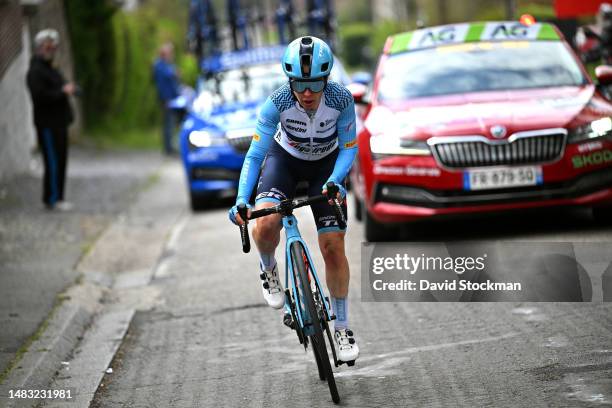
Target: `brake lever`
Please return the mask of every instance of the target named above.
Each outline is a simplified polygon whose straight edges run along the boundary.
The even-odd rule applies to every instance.
[[[248,228],[247,224],[248,218],[248,207],[244,204],[240,204],[238,207],[238,213],[244,222],[242,225],[239,225],[242,243],[243,252],[246,253],[250,252],[250,240],[248,232]]]
[[[334,183],[330,181],[326,184],[327,192],[327,198],[333,201],[333,207],[335,215],[338,225],[342,230],[346,229],[346,219],[341,206],[337,200],[336,196],[339,191],[339,187]]]

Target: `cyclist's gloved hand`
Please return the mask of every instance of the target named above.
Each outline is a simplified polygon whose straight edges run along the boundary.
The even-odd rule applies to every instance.
[[[337,186],[339,190],[337,194],[336,199],[338,200],[339,204],[343,203],[346,196],[346,190],[342,184],[343,183],[337,183],[333,180],[328,180],[328,182],[332,182]],[[327,194],[327,182],[323,185],[322,190],[322,194],[325,195]]]
[[[237,218],[238,212],[238,205],[242,203],[237,203],[237,204],[230,208],[228,216],[229,216],[230,221],[236,225],[241,225],[238,220]],[[253,207],[249,204],[247,203],[243,203],[246,205],[248,211],[249,210]]]

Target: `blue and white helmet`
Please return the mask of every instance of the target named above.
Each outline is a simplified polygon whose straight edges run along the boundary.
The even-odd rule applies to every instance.
[[[285,74],[291,79],[303,80],[304,79],[314,79],[328,76],[333,66],[333,54],[329,46],[321,39],[311,36],[305,36],[296,39],[289,44],[282,59],[282,67]]]

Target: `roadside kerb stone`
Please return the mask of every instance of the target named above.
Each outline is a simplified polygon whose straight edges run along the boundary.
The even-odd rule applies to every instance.
[[[0,388],[0,400],[8,401],[8,406],[33,406],[35,400],[7,400],[10,389],[45,389],[62,367],[62,362],[69,363],[74,372],[85,369],[79,364],[87,365],[87,369],[104,373],[105,367],[96,367],[91,365],[102,362],[107,365],[112,359],[130,322],[134,310],[129,308],[119,312],[115,304],[112,314],[115,318],[113,335],[120,331],[121,338],[104,339],[106,331],[98,331],[93,337],[86,334],[88,327],[99,327],[99,322],[110,319],[103,301],[113,292],[109,284],[116,281],[121,274],[139,271],[141,283],[149,282],[163,253],[165,244],[173,227],[186,209],[184,182],[179,162],[166,162],[160,170],[158,180],[139,195],[136,201],[108,227],[88,253],[84,256],[76,267],[83,277],[82,281],[69,289],[60,298],[65,299],[58,307],[41,335],[24,354],[17,367],[11,371]],[[97,342],[111,341],[116,347],[106,348],[94,359],[83,359],[71,354],[77,346],[81,349],[90,347],[93,340]],[[89,376],[87,381],[81,381],[82,388],[76,391],[81,395],[94,394],[102,377]],[[142,277],[143,272],[149,277]]]

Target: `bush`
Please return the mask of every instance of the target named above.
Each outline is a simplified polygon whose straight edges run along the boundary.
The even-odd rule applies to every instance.
[[[173,12],[169,11],[167,2],[151,0],[133,12],[125,12],[114,6],[115,2],[104,0],[91,0],[87,2],[76,0],[66,0],[65,4],[73,50],[76,76],[84,91],[83,103],[85,126],[88,134],[125,133],[146,129],[160,122],[156,90],[152,77],[152,65],[156,57],[158,48],[163,42],[170,41],[177,45],[176,61],[184,83],[194,84],[198,74],[198,68],[194,58],[183,54],[182,46],[185,38],[187,5],[173,5]]]
[[[93,0],[86,2],[75,0],[66,0],[65,7],[72,47],[76,77],[83,90],[82,100],[85,116],[85,124],[89,125],[96,122],[98,113],[107,111],[112,103],[112,93],[108,92],[109,86],[114,80],[112,73],[114,50],[114,36],[112,18],[118,10],[115,6],[104,0]]]
[[[342,52],[341,53],[343,61],[347,66],[356,68],[359,67],[361,68],[370,64],[371,61],[367,61],[367,47],[369,47],[369,40],[371,36],[372,25],[367,23],[355,23],[351,24],[348,24],[340,28],[341,48]]]
[[[382,52],[386,40],[389,35],[400,33],[407,30],[400,23],[392,21],[383,21],[375,25],[368,23],[358,23],[348,24],[340,28],[341,54],[343,61],[349,69],[353,70],[362,69],[369,70],[373,69],[378,57]]]

